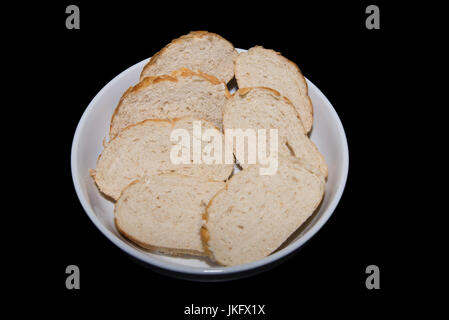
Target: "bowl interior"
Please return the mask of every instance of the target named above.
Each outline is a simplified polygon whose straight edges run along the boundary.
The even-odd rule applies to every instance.
[[[307,80],[309,87],[309,94],[314,106],[314,127],[312,131],[311,138],[324,156],[329,168],[329,174],[324,199],[318,211],[290,238],[288,243],[275,253],[266,258],[251,264],[229,268],[225,268],[211,264],[207,259],[199,258],[187,258],[171,257],[148,252],[136,246],[121,236],[116,229],[113,220],[113,204],[100,194],[89,174],[89,170],[95,168],[97,159],[103,149],[103,140],[108,138],[110,119],[117,104],[124,91],[138,82],[141,70],[148,60],[136,64],[123,72],[106,85],[91,102],[82,117],[76,131],[72,147],[72,175],[78,196],[85,210],[94,223],[111,241],[130,254],[139,259],[151,264],[174,271],[193,273],[221,273],[241,271],[257,267],[275,260],[298,248],[312,236],[327,220],[332,213],[343,191],[346,180],[348,165],[348,152],[346,139],[342,125],[335,111],[330,103],[317,87]]]

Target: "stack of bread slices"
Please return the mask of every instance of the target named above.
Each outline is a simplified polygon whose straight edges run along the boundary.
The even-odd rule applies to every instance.
[[[227,266],[249,263],[268,256],[282,245],[313,213],[319,205],[324,195],[327,167],[325,160],[309,137],[313,122],[313,106],[308,94],[307,84],[297,65],[276,52],[257,46],[239,54],[230,42],[216,34],[198,30],[174,40],[153,56],[141,72],[140,82],[126,91],[120,100],[111,119],[109,138],[91,175],[102,194],[115,203],[114,215],[116,227],[123,236],[146,249],[165,254],[207,256],[216,263]],[[170,156],[174,142],[169,138],[174,129],[183,129],[190,133],[192,144],[201,143],[201,138],[192,133],[193,124],[200,122],[202,130],[209,129],[224,141],[228,129],[278,129],[278,163],[276,173],[271,175],[260,175],[261,164],[247,164],[234,153],[241,170],[235,173],[235,164],[217,161],[213,164],[199,163],[173,163]],[[238,89],[232,96],[227,88],[235,77]]]

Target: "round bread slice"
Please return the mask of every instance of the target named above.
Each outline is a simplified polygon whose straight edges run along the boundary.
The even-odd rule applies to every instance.
[[[308,94],[308,89],[306,81],[297,65],[280,54],[280,53],[270,49],[266,49],[260,46],[256,46],[245,52],[241,52],[238,56],[235,63],[235,75],[239,88],[252,87],[267,87],[275,89],[290,100],[295,107],[303,123],[306,133],[309,133],[313,124],[313,108],[312,103]]]
[[[278,92],[269,88],[257,87],[255,88],[240,88],[225,105],[223,119],[223,127],[226,135],[230,132],[230,129],[252,129],[256,132],[260,129],[266,129],[267,142],[269,139],[269,129],[278,129],[278,154],[286,156],[293,155],[299,158],[304,162],[315,168],[326,178],[328,169],[324,158],[316,146],[308,137],[301,121],[292,103]],[[245,140],[244,158],[236,152],[234,153],[239,164],[244,168],[248,165],[248,146]],[[271,152],[269,141],[266,146],[267,153]],[[234,152],[236,148],[236,143],[234,143]]]
[[[216,133],[218,137],[223,137],[222,133],[212,124],[206,121],[193,118],[182,118],[173,120],[149,119],[126,128],[107,144],[97,161],[96,169],[90,172],[101,192],[114,200],[118,199],[122,190],[133,181],[144,176],[172,172],[191,176],[195,176],[220,181],[226,180],[231,174],[233,170],[233,164],[225,164],[224,160],[219,164],[193,163],[193,149],[194,143],[201,143],[201,151],[206,152],[209,142],[201,142],[202,137],[193,136],[193,125],[197,120],[201,125],[202,131],[211,130]],[[171,159],[171,153],[175,146],[179,147],[179,141],[171,141],[171,135],[174,129],[184,129],[190,136],[190,157],[192,164],[174,163]]]
[[[202,228],[201,235],[205,249],[212,259],[225,266],[232,266],[252,262],[266,257],[282,245],[294,231],[298,229],[313,213],[323,198],[325,185],[322,177],[309,171],[295,160],[288,158],[280,157],[277,173],[273,175],[260,175],[258,166],[254,165],[235,174],[228,182],[226,188],[221,190],[212,198],[207,207],[204,216],[205,224]]]
[[[130,240],[142,247],[150,250],[173,255],[185,254],[198,255],[205,255],[200,235],[200,230],[203,223],[202,216],[207,204],[214,194],[225,186],[225,182],[208,180],[196,177],[191,177],[175,174],[163,174],[146,177],[141,180],[137,180],[124,189],[120,197],[116,202],[114,212],[116,226],[120,233]]]
[[[168,74],[182,67],[185,67],[192,70],[198,70],[204,73],[212,75],[224,82],[227,83],[234,77],[234,61],[238,53],[230,42],[217,34],[204,31],[195,31],[174,40],[153,56],[143,69],[141,75],[141,80],[147,76],[154,76]]]
[[[230,95],[226,85],[215,77],[199,72],[195,72],[185,68],[181,68],[170,75],[166,75],[153,77],[146,77],[137,85],[128,89],[122,97],[112,117],[110,129],[110,138],[114,137],[122,130],[128,126],[142,121],[148,119],[169,119],[190,116],[202,119],[208,120],[221,129],[223,106]]]

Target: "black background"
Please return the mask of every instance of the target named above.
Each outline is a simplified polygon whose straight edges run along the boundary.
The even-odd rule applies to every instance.
[[[393,92],[398,89],[404,56],[401,50],[414,30],[405,27],[398,19],[405,15],[404,8],[396,8],[383,2],[296,3],[297,7],[279,3],[209,2],[201,3],[149,2],[93,3],[86,1],[62,2],[58,4],[41,4],[23,9],[27,12],[9,25],[13,28],[26,27],[32,36],[24,43],[23,39],[13,38],[14,45],[24,45],[27,49],[21,52],[32,67],[19,81],[32,81],[40,100],[30,107],[30,118],[40,120],[39,133],[45,136],[45,141],[31,145],[39,156],[35,159],[40,181],[44,182],[36,193],[39,205],[39,231],[29,251],[38,257],[40,271],[35,279],[39,284],[27,289],[42,295],[47,302],[81,314],[90,307],[99,312],[129,312],[128,317],[154,318],[155,313],[168,317],[183,318],[184,307],[189,305],[266,304],[267,318],[297,317],[312,312],[318,317],[327,314],[362,317],[383,315],[398,304],[397,297],[414,293],[407,285],[409,276],[416,267],[406,255],[407,240],[398,223],[404,215],[397,200],[399,185],[389,177],[400,165],[404,145],[400,143],[402,136],[396,125],[403,106],[398,103]],[[283,263],[263,273],[243,279],[216,283],[204,283],[177,279],[160,274],[137,263],[116,247],[96,229],[83,210],[73,187],[70,168],[71,145],[76,126],[86,107],[100,89],[119,73],[138,62],[151,56],[172,39],[187,33],[192,30],[206,30],[218,33],[233,43],[235,47],[247,49],[257,44],[274,49],[298,64],[303,72],[329,99],[340,116],[348,139],[350,158],[349,176],[342,199],[330,220],[302,250]],[[365,268],[371,264],[379,265],[381,272],[381,290],[367,290],[365,286]],[[70,4],[78,4],[81,14],[81,30],[65,29],[65,7]],[[381,30],[367,30],[365,26],[365,8],[370,4],[378,4],[381,15]],[[79,266],[81,273],[81,289],[68,291],[65,287],[65,267],[71,264]],[[52,201],[43,202],[41,194]],[[38,303],[39,307],[45,309],[46,303]]]

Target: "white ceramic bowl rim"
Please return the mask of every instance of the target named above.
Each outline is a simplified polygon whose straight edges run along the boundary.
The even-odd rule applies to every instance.
[[[314,89],[330,108],[332,115],[335,120],[336,128],[341,136],[345,139],[340,139],[341,145],[337,147],[342,150],[343,157],[342,180],[338,186],[334,196],[327,208],[313,226],[297,240],[284,248],[260,260],[245,264],[229,267],[214,267],[210,269],[194,267],[176,264],[157,259],[137,250],[125,242],[114,234],[104,226],[86,200],[81,190],[78,168],[75,164],[77,156],[79,141],[79,136],[83,129],[86,122],[97,101],[101,98],[105,91],[111,84],[120,80],[132,67],[130,67],[111,80],[106,86],[102,88],[91,102],[83,114],[76,129],[72,145],[71,154],[71,168],[73,181],[77,195],[84,209],[89,217],[98,229],[111,241],[118,247],[132,256],[140,260],[160,268],[175,272],[184,273],[195,275],[218,274],[229,274],[242,272],[261,267],[288,255],[298,249],[310,239],[327,221],[334,211],[343,193],[347,178],[349,163],[349,155],[346,137],[342,124],[335,110],[329,101],[324,95],[313,83],[308,80],[309,89]]]

